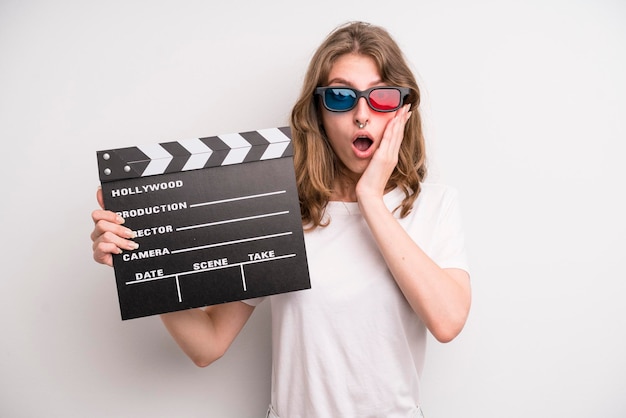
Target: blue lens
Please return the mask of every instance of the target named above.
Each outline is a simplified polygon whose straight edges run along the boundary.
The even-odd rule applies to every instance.
[[[355,104],[357,98],[355,92],[350,89],[342,88],[334,88],[330,89],[327,89],[325,93],[325,103],[327,107],[333,110],[338,111],[343,111],[351,109]]]

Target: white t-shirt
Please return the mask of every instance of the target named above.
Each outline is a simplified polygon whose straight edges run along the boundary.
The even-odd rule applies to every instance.
[[[423,368],[426,343],[426,327],[410,307],[387,268],[356,203],[334,202],[327,204],[326,215],[331,218],[330,226],[304,233],[312,289],[270,296],[272,320],[273,362],[271,402],[274,410],[280,418],[383,417],[409,417],[419,403],[421,373]],[[418,245],[442,268],[459,268],[468,271],[456,191],[448,186],[425,183],[411,213],[399,221]],[[384,200],[390,210],[396,209],[405,195],[397,188],[385,195]],[[256,306],[263,298],[259,298],[245,302]]]

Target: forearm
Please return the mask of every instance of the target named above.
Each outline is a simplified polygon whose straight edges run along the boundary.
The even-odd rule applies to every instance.
[[[203,309],[193,309],[169,313],[160,315],[162,321],[168,331],[179,346],[195,364],[201,367],[205,366],[220,358],[223,352],[215,343],[215,329],[212,320]]]
[[[206,366],[218,359],[224,354],[246,322],[254,308],[241,302],[234,302],[207,307],[203,309],[192,309],[169,313],[161,315],[161,319],[168,331],[180,347],[194,363],[200,367]]]
[[[361,198],[359,201],[362,213],[383,256],[390,271],[411,307],[423,321],[434,336],[441,341],[451,341],[462,329],[468,316],[471,298],[470,293],[469,278],[466,271],[440,268],[411,238],[391,213],[380,198]]]

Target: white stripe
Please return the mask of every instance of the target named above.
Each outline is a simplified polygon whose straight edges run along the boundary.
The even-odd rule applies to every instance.
[[[243,162],[246,156],[249,152],[252,146],[251,144],[244,139],[241,135],[237,133],[221,135],[217,136],[231,148],[228,154],[222,163],[222,165],[237,164]]]
[[[193,138],[180,141],[179,142],[184,148],[192,154],[187,161],[181,171],[185,171],[190,170],[199,169],[203,168],[213,152],[204,142],[197,138]]]
[[[220,242],[196,247],[184,248],[176,250],[172,250],[170,254],[175,254],[211,248],[230,245],[247,242],[258,241],[266,239],[284,236],[291,235],[294,233],[290,231],[289,232],[285,232],[270,234],[263,236],[259,236],[241,239],[237,240]]]
[[[246,195],[233,198],[205,202],[193,204],[190,205],[191,208],[195,207],[225,203],[242,200],[268,196],[272,195],[283,194],[287,192],[284,190],[279,190],[277,191],[264,193],[252,195]]]
[[[142,145],[137,147],[150,158],[150,162],[141,176],[148,176],[152,175],[161,174],[165,172],[165,170],[173,158],[173,156],[162,147],[158,144],[152,144],[148,145]]]
[[[271,128],[267,129],[263,129],[256,131],[260,134],[271,143],[284,142],[290,142],[290,138],[286,135],[278,128]]]
[[[245,274],[243,265],[240,265],[241,279],[242,277],[243,290],[246,291],[247,291],[247,287],[245,278]]]
[[[290,138],[277,128],[271,128],[269,129],[263,129],[258,131],[264,138],[270,142],[270,144],[262,155],[261,160],[277,158],[281,157],[284,152],[288,146],[290,142]]]
[[[175,280],[176,280],[176,284],[178,297],[178,301],[181,302],[182,302],[182,297],[180,287],[179,279],[178,275],[176,275]]]

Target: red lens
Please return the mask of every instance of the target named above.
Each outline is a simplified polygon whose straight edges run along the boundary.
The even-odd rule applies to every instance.
[[[399,108],[401,99],[400,91],[396,89],[375,89],[370,92],[369,99],[371,106],[377,110],[385,111],[394,110]]]

